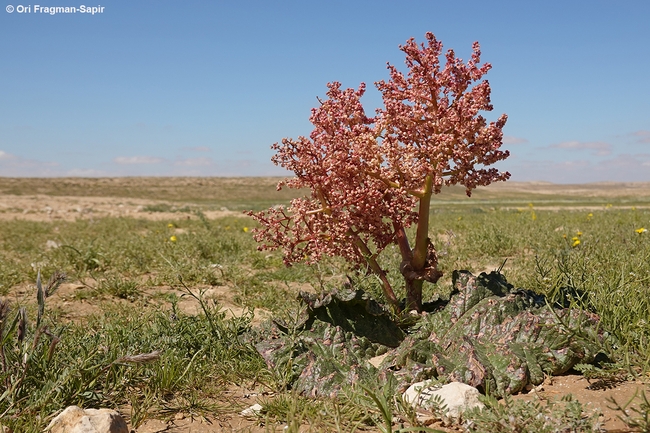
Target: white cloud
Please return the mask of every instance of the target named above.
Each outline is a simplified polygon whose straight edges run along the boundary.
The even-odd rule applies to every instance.
[[[200,157],[196,158],[179,159],[173,163],[176,166],[209,166],[213,164],[212,159],[207,157]]]
[[[209,147],[205,146],[197,146],[193,147],[185,147],[181,150],[196,152],[211,152],[211,150]]]
[[[638,139],[635,140],[639,143],[650,143],[650,131],[644,130],[640,130],[630,134]]]
[[[582,160],[576,160],[574,161],[560,161],[555,163],[556,166],[567,170],[574,170],[583,169],[587,168],[590,164],[588,161]]]
[[[164,159],[162,158],[150,156],[133,156],[129,157],[121,156],[113,159],[113,162],[124,165],[143,164],[158,164],[164,162]]]
[[[589,142],[571,141],[563,142],[549,146],[551,148],[565,149],[576,150],[590,150],[595,151],[591,154],[598,156],[605,156],[611,154],[611,144],[604,142]]]
[[[3,151],[0,151],[0,166],[4,168],[8,168],[12,169],[16,168],[20,168],[37,169],[45,167],[54,167],[59,165],[59,163],[54,161],[41,161],[32,159],[22,158],[22,157],[7,153]],[[38,175],[36,172],[34,175]]]
[[[76,177],[107,177],[109,176],[107,172],[101,170],[91,169],[84,169],[74,168],[66,171],[65,176]]]
[[[205,156],[199,156],[195,158],[187,158],[167,159],[160,157],[142,155],[136,156],[120,156],[106,160],[102,163],[90,165],[85,165],[62,159],[61,162],[29,159],[0,150],[0,175],[10,177],[109,177],[132,176],[283,176],[292,175],[283,169],[275,166],[269,161],[261,161],[253,159],[223,159]]]
[[[4,151],[0,151],[0,172],[4,176],[14,176],[43,177],[60,175],[57,169],[55,168],[59,166],[59,163],[54,161],[42,161],[24,158],[19,156],[8,153]]]
[[[650,154],[624,154],[594,162],[583,160],[567,160],[563,161],[543,160],[515,160],[504,162],[502,169],[506,169],[511,172],[513,181],[546,181],[556,183],[582,183],[607,181],[626,182],[650,182]]]
[[[5,161],[17,159],[17,157],[16,156],[1,150],[0,151],[0,161]]]
[[[528,139],[519,137],[511,136],[504,136],[503,139],[503,143],[509,145],[519,144],[528,143]]]

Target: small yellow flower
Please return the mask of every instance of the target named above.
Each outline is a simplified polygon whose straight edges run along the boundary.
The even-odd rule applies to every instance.
[[[537,220],[537,217],[535,212],[533,211],[531,215],[532,220],[535,221]]]
[[[563,238],[566,239],[567,239],[567,235],[565,234],[563,234]]]
[[[606,208],[611,208],[613,205],[611,203],[607,203],[609,204],[606,204]]]
[[[575,237],[571,239],[573,240],[572,247],[574,247],[574,248],[581,244],[580,240]]]
[[[173,223],[168,223],[167,226],[169,228],[173,228],[175,227]]]
[[[637,209],[634,205],[631,209],[632,211],[636,211]]]
[[[246,233],[249,232],[249,228],[247,227],[243,227],[243,231]]]
[[[533,203],[529,203],[528,205],[530,209],[531,207],[531,210],[534,206]]]
[[[169,238],[169,239],[171,242],[175,242],[177,241],[177,237],[174,235]]]
[[[458,221],[461,221],[462,220],[462,216],[459,216],[458,219]]]
[[[577,238],[578,237],[582,235],[583,234],[582,232],[578,230],[576,233]]]
[[[637,229],[634,231],[638,234],[641,234],[647,232],[647,229],[646,229],[642,227],[642,228]]]
[[[588,220],[592,218],[593,218],[593,213],[589,213],[587,216],[587,218]]]

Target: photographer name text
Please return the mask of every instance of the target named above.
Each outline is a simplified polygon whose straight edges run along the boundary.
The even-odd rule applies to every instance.
[[[6,13],[31,14],[44,14],[48,15],[65,14],[88,14],[92,15],[104,13],[105,7],[100,5],[94,6],[81,5],[79,6],[44,6],[36,4],[37,5],[6,5]]]

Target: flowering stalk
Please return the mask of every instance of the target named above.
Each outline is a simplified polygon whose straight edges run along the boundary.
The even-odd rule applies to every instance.
[[[398,299],[377,257],[387,245],[398,244],[402,258],[400,270],[405,282],[406,308],[421,311],[423,281],[435,283],[443,273],[438,271],[436,251],[428,235],[431,196],[440,193],[443,186],[462,184],[469,196],[474,187],[509,178],[509,173],[486,167],[508,156],[508,152],[499,150],[507,117],[503,115],[495,122],[488,123],[478,112],[492,110],[489,82],[481,80],[491,67],[488,63],[481,65],[479,43],[474,44],[471,59],[465,64],[449,49],[445,55],[445,63],[441,66],[442,46],[432,33],[426,33],[427,44],[417,45],[413,38],[400,48],[406,55],[407,75],[388,64],[390,80],[374,83],[383,96],[384,108],[377,110],[375,117],[367,117],[360,100],[365,91],[365,83],[357,89],[342,89],[339,82],[328,83],[327,99],[312,111],[310,119],[315,127],[309,138],[285,139],[271,147],[277,152],[271,161],[295,173],[295,177],[279,183],[278,188],[310,188],[310,196],[292,200],[290,208],[276,208],[252,215],[263,227],[254,232],[261,249],[282,249],[286,265],[301,261],[313,263],[325,255],[340,256],[355,264],[364,264],[380,278],[387,301],[398,311]],[[413,249],[411,247],[405,229],[417,223]]]

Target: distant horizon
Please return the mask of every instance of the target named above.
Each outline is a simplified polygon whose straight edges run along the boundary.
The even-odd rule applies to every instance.
[[[170,179],[168,178],[191,179],[209,179],[213,178],[218,179],[253,179],[257,178],[264,179],[280,179],[289,178],[293,176],[271,175],[243,175],[239,176],[199,175],[195,176],[189,175],[158,175],[154,176],[140,175],[100,176],[5,176],[0,174],[0,178],[5,179],[74,179],[82,180],[83,179],[92,179],[96,180],[103,179],[125,179],[132,178],[136,179],[145,178],[150,179],[161,178]],[[484,188],[492,186],[515,184],[525,184],[532,185],[536,184],[545,185],[596,185],[601,184],[606,185],[629,184],[650,184],[650,181],[604,181],[584,182],[570,183],[541,180],[530,180],[524,181],[509,180],[505,181],[500,181],[484,186],[479,186],[476,188]],[[458,184],[453,186],[464,187]]]

